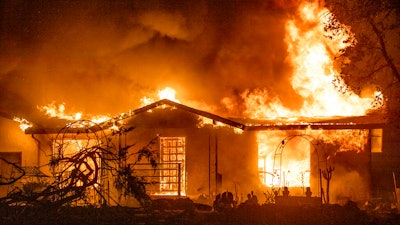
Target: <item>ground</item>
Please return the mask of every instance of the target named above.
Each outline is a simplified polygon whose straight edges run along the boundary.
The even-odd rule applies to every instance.
[[[147,212],[141,209],[124,207],[66,207],[56,208],[47,206],[35,207],[21,206],[17,207],[1,206],[0,215],[0,224],[9,225],[29,225],[55,225],[53,224],[64,225],[92,224],[101,225],[130,225],[134,224],[165,225],[181,224],[188,225],[223,225],[227,224],[234,225],[266,225],[270,224],[291,225],[312,225],[314,224],[323,225],[327,224],[332,225],[372,225],[381,224],[390,225],[400,224],[400,214],[396,211],[391,211],[375,213],[360,209],[354,204],[348,204],[344,206],[335,205],[309,206],[281,206],[273,204],[268,204],[264,205],[255,205],[241,206],[232,209],[228,209],[218,212],[204,208],[195,207],[184,210],[162,210],[158,209]]]

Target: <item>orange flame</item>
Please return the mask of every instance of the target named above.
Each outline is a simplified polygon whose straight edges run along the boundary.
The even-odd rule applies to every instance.
[[[93,116],[87,115],[84,116],[81,112],[71,113],[69,113],[69,114],[65,112],[65,103],[59,104],[58,105],[54,102],[51,102],[53,103],[44,106],[40,106],[36,107],[41,111],[46,113],[45,114],[49,116],[49,117],[63,119],[70,121],[75,121],[80,120],[85,118],[95,123],[100,123],[110,119],[110,117],[109,116],[101,115],[97,115]]]
[[[279,98],[270,96],[266,90],[245,91],[242,95],[246,105],[246,115],[252,118],[289,118],[294,121],[298,117],[351,116],[365,115],[367,111],[373,108],[375,97],[382,94],[376,91],[375,96],[363,98],[357,95],[345,85],[334,65],[334,58],[343,53],[346,48],[350,47],[356,43],[354,36],[350,31],[350,27],[338,23],[328,9],[320,7],[318,3],[306,3],[299,7],[299,16],[286,22],[286,41],[288,48],[288,58],[294,69],[291,81],[292,89],[303,98],[303,106],[298,110],[292,110],[284,106]],[[286,145],[285,141],[288,134],[284,131],[270,131],[257,133],[259,165],[261,182],[269,186],[289,186],[304,187],[310,185],[310,150],[311,142],[301,143],[297,141],[296,145]],[[302,133],[326,143],[343,143],[337,151],[363,151],[369,131],[356,130],[330,131],[322,131],[307,130]],[[286,155],[284,161],[289,163],[281,163],[277,156],[281,157],[286,150],[297,154]],[[334,24],[335,29],[325,29],[328,23]],[[298,155],[299,151],[305,154]]]
[[[167,87],[159,91],[158,92],[158,98],[156,101],[154,98],[145,96],[139,100],[142,102],[142,106],[145,106],[155,102],[159,100],[166,99],[179,103],[180,101],[176,99],[175,94],[176,96],[176,92],[173,88]]]
[[[247,90],[242,95],[246,105],[245,115],[250,117],[257,118],[297,117],[298,116],[308,117],[325,116],[348,116],[365,115],[367,111],[371,109],[376,96],[381,95],[378,91],[372,96],[363,99],[357,95],[345,85],[334,65],[334,58],[343,53],[345,49],[354,45],[356,41],[349,27],[338,23],[328,9],[319,7],[318,3],[306,3],[300,7],[299,12],[300,17],[288,21],[286,25],[286,36],[285,40],[288,47],[288,58],[295,70],[290,81],[294,91],[301,96],[304,102],[300,110],[292,110],[283,106],[281,100],[276,97],[271,97],[267,91],[258,89],[251,92]],[[335,23],[336,30],[332,30],[326,29],[327,23]]]
[[[15,117],[12,119],[20,124],[20,128],[23,132],[24,131],[29,128],[33,126],[32,123],[25,119],[23,118]]]
[[[37,108],[41,111],[43,112],[50,117],[62,119],[71,120],[77,120],[81,119],[83,113],[79,112],[72,114],[66,114],[65,111],[65,103],[59,104],[58,106],[55,102],[51,102],[53,103],[43,106],[38,106]]]

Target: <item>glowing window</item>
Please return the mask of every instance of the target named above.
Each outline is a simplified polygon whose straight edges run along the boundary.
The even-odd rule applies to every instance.
[[[160,145],[161,165],[160,190],[160,194],[171,195],[185,195],[186,182],[185,169],[185,137],[160,137]]]
[[[378,153],[382,152],[382,138],[383,130],[381,129],[372,129],[371,132],[371,152]]]

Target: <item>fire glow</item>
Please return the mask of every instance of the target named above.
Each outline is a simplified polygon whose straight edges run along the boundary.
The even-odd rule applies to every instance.
[[[144,96],[144,97],[140,99],[142,103],[142,106],[145,106],[150,104],[153,103],[158,100],[167,99],[175,102],[180,103],[180,101],[176,99],[176,92],[173,88],[169,87],[167,87],[163,89],[158,91],[158,99],[156,100],[154,100],[154,98]]]
[[[25,119],[24,118],[14,117],[13,120],[14,121],[18,122],[20,124],[20,128],[23,132],[24,131],[29,128],[33,126],[32,123]]]
[[[286,22],[286,37],[285,41],[288,47],[288,59],[294,69],[291,80],[291,85],[294,91],[302,97],[303,103],[301,108],[297,110],[292,110],[284,106],[279,98],[270,95],[267,90],[257,89],[253,91],[246,90],[242,95],[246,105],[246,109],[245,114],[252,118],[291,118],[300,116],[305,117],[348,116],[354,116],[365,115],[367,111],[371,109],[376,96],[381,93],[377,92],[370,96],[365,98],[361,98],[348,88],[340,78],[339,72],[335,68],[333,59],[343,53],[345,49],[352,46],[356,42],[351,32],[349,27],[340,24],[336,26],[341,29],[333,34],[329,30],[325,29],[328,22],[332,20],[333,16],[326,8],[320,8],[318,3],[309,3],[302,5],[299,9],[299,17]]]
[[[333,16],[328,9],[321,7],[319,3],[314,2],[301,5],[297,16],[287,21],[285,42],[287,46],[287,59],[293,69],[290,82],[293,89],[302,100],[300,108],[294,110],[285,106],[280,98],[269,93],[267,89],[247,90],[241,94],[246,108],[243,115],[250,118],[263,119],[271,119],[285,118],[285,121],[296,123],[299,117],[355,116],[365,115],[371,108],[376,96],[381,94],[376,92],[370,96],[362,97],[355,94],[340,78],[339,71],[335,70],[334,58],[340,55],[348,48],[357,43],[348,26],[340,24],[335,24],[339,29],[333,32],[326,28],[327,23],[332,22]],[[346,151],[351,150],[362,151],[368,134],[363,131],[357,137],[349,131],[341,131],[333,138],[333,133],[326,131],[313,131],[305,130],[292,134],[282,131],[265,131],[257,133],[258,153],[258,166],[262,183],[268,186],[292,186],[301,187],[310,186],[310,152],[315,150],[312,145],[315,140],[330,141],[345,143],[338,151]],[[52,103],[45,106],[39,106],[38,109],[50,117],[74,121],[87,117],[80,112],[74,113],[66,113],[65,104]],[[145,97],[141,99],[142,107],[163,99],[167,99],[179,103],[175,96],[176,92],[173,88],[168,87],[158,92],[158,97]],[[94,116],[89,119],[97,124],[112,119],[107,116]],[[202,116],[200,126],[205,124],[222,125]],[[16,118],[23,130],[31,126],[28,121]],[[284,162],[277,165],[277,156],[286,157]],[[228,98],[223,98],[226,105],[233,102]],[[286,139],[289,135],[294,135],[290,142]],[[229,110],[235,106],[226,106]],[[240,133],[244,131],[238,129],[234,129]],[[352,139],[344,141],[346,137]],[[278,155],[277,150],[282,150]],[[117,116],[116,120],[122,118]]]
[[[286,22],[286,41],[288,48],[288,59],[294,68],[291,83],[294,91],[303,98],[302,108],[295,110],[291,110],[283,106],[279,98],[270,96],[267,90],[245,91],[242,96],[246,104],[246,116],[253,118],[288,118],[287,121],[291,121],[297,117],[357,116],[364,115],[371,109],[375,98],[381,93],[377,92],[371,97],[361,98],[349,89],[340,78],[339,73],[335,68],[333,59],[343,53],[345,49],[354,45],[356,41],[349,27],[338,23],[328,9],[322,8],[317,2],[303,4],[298,11],[299,16]],[[328,131],[300,131],[299,137],[306,134],[313,138],[304,142],[304,138],[294,140],[295,144],[286,145],[285,140],[288,135],[285,131],[276,132],[267,131],[259,132],[257,136],[259,161],[258,166],[263,184],[270,186],[282,186],[303,187],[310,186],[310,154],[312,143],[317,138],[323,141],[327,140]],[[352,143],[351,146],[343,146],[340,150],[344,151],[349,150],[362,151],[364,146],[367,135],[359,135],[355,137],[350,133],[353,131],[341,131],[334,140],[343,143]],[[334,23],[338,30],[333,32],[326,28],[327,23]],[[279,163],[281,159],[277,159],[278,155],[285,158],[284,163]],[[331,132],[328,139],[332,139]]]

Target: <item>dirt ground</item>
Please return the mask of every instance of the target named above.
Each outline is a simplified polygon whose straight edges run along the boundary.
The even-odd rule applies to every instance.
[[[17,224],[26,225],[70,225],[92,224],[101,225],[130,225],[134,224],[165,225],[181,224],[188,225],[223,225],[227,224],[234,225],[307,225],[359,225],[373,225],[380,224],[391,225],[400,224],[400,213],[392,211],[375,213],[360,209],[356,206],[351,204],[343,206],[335,205],[324,205],[316,207],[298,206],[281,206],[273,204],[266,205],[246,206],[229,209],[219,212],[197,208],[191,208],[184,210],[162,210],[158,209],[147,212],[141,209],[122,207],[69,207],[53,208],[48,206],[36,207],[18,207],[0,206],[0,224],[9,225]]]

